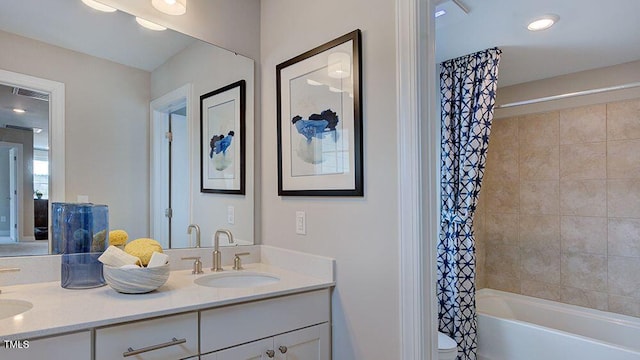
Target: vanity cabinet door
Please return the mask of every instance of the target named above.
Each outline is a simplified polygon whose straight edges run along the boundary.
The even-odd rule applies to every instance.
[[[274,348],[276,355],[275,360],[330,360],[330,336],[328,323],[324,323],[318,325],[283,334],[279,335],[274,338]]]
[[[0,359],[13,360],[55,359],[76,360],[84,360],[91,359],[91,335],[90,331],[84,331],[82,332],[31,340],[10,343],[0,347]]]
[[[264,340],[257,341],[212,353],[200,356],[200,360],[265,360],[269,359],[267,352],[269,350],[273,351],[273,338],[263,339]]]
[[[328,290],[320,290],[311,292],[291,295],[242,304],[216,308],[209,310],[201,311],[200,331],[200,344],[202,353],[207,353],[266,338],[293,330],[328,322],[330,318],[330,299]]]
[[[171,360],[188,358],[192,356],[198,355],[198,313],[194,312],[185,314],[129,323],[97,329],[95,342],[96,360],[132,359],[141,360]]]

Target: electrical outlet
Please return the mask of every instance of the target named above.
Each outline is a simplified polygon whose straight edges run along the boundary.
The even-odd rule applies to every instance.
[[[306,215],[304,211],[296,211],[296,234],[305,235],[306,235]]]
[[[233,206],[228,206],[227,211],[227,220],[228,224],[235,224],[235,207]]]

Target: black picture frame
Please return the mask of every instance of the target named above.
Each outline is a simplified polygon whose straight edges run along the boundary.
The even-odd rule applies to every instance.
[[[364,196],[363,155],[362,80],[361,31],[358,29],[288,60],[276,66],[277,108],[278,196]]]
[[[200,189],[201,193],[236,194],[245,195],[245,190],[246,156],[245,152],[246,92],[246,80],[241,80],[200,96]]]

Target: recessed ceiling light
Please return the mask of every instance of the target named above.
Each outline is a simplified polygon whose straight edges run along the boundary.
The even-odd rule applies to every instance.
[[[96,10],[104,12],[113,12],[117,11],[117,9],[103,4],[93,0],[82,0],[83,3],[88,6]]]
[[[156,31],[163,31],[167,29],[166,27],[160,25],[142,18],[138,17],[136,17],[136,22],[140,25],[148,29]]]
[[[437,18],[446,14],[446,11],[444,10],[439,10],[435,12],[435,18]]]
[[[532,21],[527,27],[529,31],[539,31],[547,29],[554,25],[559,19],[560,18],[556,15],[545,15]]]
[[[152,6],[158,10],[169,15],[181,15],[186,13],[187,3],[186,5],[186,0],[152,0]]]
[[[16,114],[17,113],[21,114],[26,112],[26,110],[18,108],[14,108],[13,110]]]
[[[35,134],[39,134],[42,133],[43,129],[41,128],[34,127],[33,130],[33,131]]]

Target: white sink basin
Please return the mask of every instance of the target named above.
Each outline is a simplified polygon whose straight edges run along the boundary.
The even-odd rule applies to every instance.
[[[33,307],[33,304],[27,301],[19,300],[4,299],[0,301],[0,320],[14,316],[20,314],[29,310]]]
[[[224,272],[226,273],[213,274],[200,277],[194,280],[197,285],[209,287],[222,288],[244,288],[264,286],[276,283],[281,280],[277,277],[271,274],[252,272]]]

